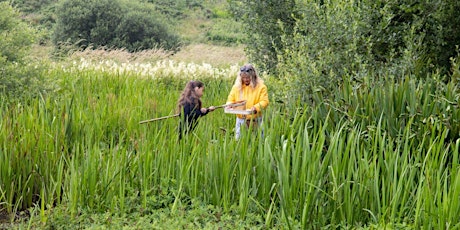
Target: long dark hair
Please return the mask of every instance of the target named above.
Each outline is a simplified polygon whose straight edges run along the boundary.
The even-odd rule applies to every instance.
[[[198,109],[200,109],[202,105],[201,99],[196,95],[195,88],[197,87],[199,88],[204,87],[204,83],[200,81],[196,81],[192,80],[187,83],[184,89],[181,94],[181,95],[177,103],[177,112],[179,112],[180,113],[184,105],[188,103],[194,104],[196,105]]]

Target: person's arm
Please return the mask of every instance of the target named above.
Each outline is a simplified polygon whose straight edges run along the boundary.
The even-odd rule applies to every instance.
[[[205,108],[207,107],[201,108],[201,112],[203,113],[207,113],[206,114],[210,112],[215,110],[215,106],[211,106],[209,107]]]
[[[227,100],[227,104],[236,102],[237,100],[238,102],[238,91],[239,91],[236,87],[232,87],[231,91],[228,96]]]
[[[196,114],[198,115],[196,116],[200,117],[208,114],[211,110],[207,108],[204,107],[200,109],[196,108],[198,109],[196,110],[200,112]]]
[[[234,103],[240,99],[238,99],[239,93],[238,94],[239,90],[235,87],[232,87],[231,91],[228,96],[226,104],[229,104]]]
[[[207,114],[215,109],[215,107],[213,106],[208,107],[210,108],[199,108],[194,104],[187,103],[184,107],[184,115],[189,118],[187,119],[190,121],[193,119],[198,119],[199,117],[207,115]]]
[[[209,111],[205,108],[200,108],[193,103],[187,103],[183,106],[183,110],[184,114],[182,120],[183,118],[183,123],[181,123],[181,129],[181,130],[185,128],[182,127],[186,125],[187,129],[185,130],[190,131],[192,131],[196,126],[198,122],[199,117],[206,115]],[[204,111],[201,110],[204,109]],[[181,135],[181,134],[182,133],[178,134]]]
[[[207,114],[208,112],[207,110],[203,111],[194,104],[192,103],[186,103],[183,108],[184,114],[184,118],[189,122],[191,122],[198,119],[198,118]]]
[[[209,113],[210,111],[209,109],[205,108],[198,108],[198,106],[194,104],[188,104],[188,110],[190,115],[188,116],[195,120]]]
[[[253,105],[252,110],[255,110],[255,113],[257,113],[264,109],[268,106],[269,102],[268,91],[266,86],[264,85],[263,85],[260,90],[259,98],[259,102]]]

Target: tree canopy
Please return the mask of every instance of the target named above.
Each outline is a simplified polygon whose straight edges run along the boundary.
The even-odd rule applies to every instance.
[[[179,43],[179,37],[169,29],[167,25],[161,21],[161,16],[151,5],[119,0],[65,0],[57,7],[57,21],[54,32],[53,41],[56,46],[65,43],[79,46],[85,48],[89,46],[115,48],[125,48],[132,51],[155,48],[174,49],[178,47]]]

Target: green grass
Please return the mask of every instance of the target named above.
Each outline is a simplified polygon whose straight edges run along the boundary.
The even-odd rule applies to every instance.
[[[442,90],[433,91],[428,83],[422,87],[413,82],[402,82],[377,88],[361,88],[359,93],[353,92],[354,88],[343,85],[337,92],[337,101],[324,100],[315,107],[287,107],[273,102],[265,113],[264,134],[246,129],[240,141],[235,141],[233,136],[234,116],[218,110],[201,119],[197,129],[180,143],[177,139],[177,117],[139,125],[142,120],[173,114],[180,91],[190,78],[205,81],[204,106],[224,104],[234,80],[228,69],[207,72],[195,67],[200,74],[184,71],[179,75],[166,69],[158,70],[154,78],[137,72],[70,68],[49,69],[49,76],[59,84],[54,93],[24,102],[0,104],[0,207],[4,213],[31,212],[31,219],[14,220],[13,214],[4,225],[17,223],[9,227],[26,228],[189,228],[292,228],[297,229],[320,228],[380,228],[389,226],[415,228],[458,228],[460,224],[458,148],[460,143],[449,131],[455,130],[448,119],[437,119],[447,106],[457,112],[456,105],[444,101],[455,101],[458,93],[448,85]],[[422,118],[430,116],[434,119],[424,123]],[[176,66],[174,71],[180,71],[186,66]],[[277,86],[267,81],[269,89]]]

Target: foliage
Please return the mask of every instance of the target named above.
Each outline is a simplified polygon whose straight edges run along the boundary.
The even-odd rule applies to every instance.
[[[236,0],[229,0],[230,6],[230,11],[234,14],[235,20],[244,22],[244,31],[247,38],[246,42],[247,48],[246,52],[250,61],[258,65],[260,70],[274,73],[275,74],[279,73],[276,71],[278,51],[285,49],[284,45],[281,41],[281,36],[292,36],[296,20],[299,16],[297,13],[297,6],[294,1],[266,1]]]
[[[38,27],[44,27],[50,29],[52,24],[54,23],[54,7],[59,0],[4,0],[0,0],[0,2],[11,2],[12,5],[24,14],[23,17],[25,20]]]
[[[135,28],[142,28],[152,33],[156,31],[161,34],[165,34],[165,38],[161,41],[168,43],[163,48],[170,46],[169,43],[194,44],[199,43],[224,45],[229,46],[240,45],[244,37],[244,33],[239,22],[235,22],[229,13],[227,0],[208,1],[196,0],[195,1],[185,0],[174,1],[170,0],[145,0],[127,1],[121,0],[122,4],[128,3],[129,18],[124,17],[119,21],[123,21],[125,27],[129,25]],[[18,0],[14,2],[15,6],[24,13],[24,19],[32,24],[41,30],[40,45],[48,44],[57,33],[53,29],[56,25],[57,15],[59,12],[59,7],[63,1],[51,0],[40,0],[28,1]],[[122,48],[131,47],[139,47],[137,48],[129,48],[129,50],[144,50],[145,43],[154,43],[159,41],[154,38],[150,39],[146,37],[144,32],[140,33],[124,27],[126,33],[117,33],[118,38],[114,39],[113,44],[104,47],[111,48],[125,46]],[[67,36],[59,45],[61,49],[59,53],[64,54],[77,48],[73,45],[83,44],[78,39],[74,40],[69,40]],[[138,39],[143,40],[142,36],[145,36],[145,41],[134,41],[135,45],[129,44],[125,45],[129,40]],[[84,44],[83,48],[97,46],[93,44]],[[137,20],[147,22],[144,26],[142,23],[136,23]],[[146,9],[150,13],[143,13]],[[129,36],[124,36],[127,32]],[[104,32],[101,29],[99,33]],[[123,31],[120,27],[119,31]]]
[[[352,1],[342,1],[339,6],[333,1],[328,1],[321,4],[312,1],[303,3],[300,11],[302,20],[298,20],[293,36],[283,36],[282,41],[285,47],[283,50],[279,50],[278,65],[280,83],[289,89],[279,95],[284,101],[289,102],[301,101],[305,103],[311,103],[311,97],[315,92],[320,91],[325,95],[334,93],[337,85],[341,83],[343,79],[349,80],[357,84],[364,82],[371,85],[378,81],[392,81],[401,79],[408,75],[421,73],[420,69],[421,61],[417,57],[422,55],[422,37],[417,34],[415,25],[405,27],[403,35],[394,40],[387,38],[376,38],[368,33],[372,31],[379,31],[379,28],[386,28],[386,25],[372,26],[373,7],[365,7]],[[383,18],[392,17],[390,13],[383,8],[380,12]],[[381,46],[379,41],[391,43],[391,48]],[[382,52],[386,49],[385,60],[375,53]]]
[[[426,32],[426,39],[425,46],[427,50],[426,55],[426,59],[431,60],[435,67],[440,67],[443,73],[451,73],[451,65],[450,59],[458,54],[457,51],[460,44],[460,19],[458,16],[458,12],[460,12],[460,2],[455,0],[449,0],[445,1],[436,1],[437,4],[427,4],[430,9],[437,9],[433,12],[435,21],[434,23],[426,23],[430,30]]]
[[[374,45],[372,52],[376,61],[389,62],[394,58],[398,58],[402,56],[405,50],[411,49],[410,45],[404,42],[404,38],[412,31],[420,38],[420,46],[423,47],[419,56],[419,66],[423,66],[420,75],[439,70],[443,74],[448,74],[450,67],[449,59],[455,55],[455,46],[459,44],[459,20],[456,14],[460,8],[460,2],[453,0],[446,1],[442,0],[432,1],[391,0],[381,1],[365,1],[364,7],[369,8],[369,23],[371,26],[368,33],[373,38],[372,41]]]
[[[0,2],[11,2],[11,4],[23,14],[22,17],[24,20],[28,22],[40,31],[40,35],[39,40],[40,44],[47,44],[50,39],[50,32],[55,22],[55,7],[58,1],[59,0],[13,0],[15,1],[7,0],[0,0]]]
[[[34,41],[34,30],[24,22],[20,18],[20,13],[16,10],[6,2],[0,2],[0,10],[3,12],[0,16],[0,62],[3,63],[22,62],[27,53]]]
[[[0,16],[0,93],[5,94],[12,98],[18,98],[38,95],[45,87],[46,83],[43,79],[45,66],[29,65],[26,60],[32,44],[34,43],[36,30],[35,30],[22,20],[18,11],[6,2],[0,2],[0,12],[3,12]]]
[[[19,227],[58,228],[65,226],[95,228],[255,228],[272,229],[364,228],[456,229],[460,227],[460,171],[458,154],[460,146],[459,69],[458,57],[451,57],[451,81],[443,82],[445,74],[430,73],[424,64],[434,62],[423,45],[430,40],[429,31],[443,32],[423,23],[438,20],[440,15],[423,13],[428,2],[398,5],[393,1],[377,10],[373,7],[384,1],[297,1],[294,26],[285,26],[279,14],[269,25],[279,37],[258,40],[262,45],[272,41],[274,64],[279,74],[267,76],[266,82],[271,90],[271,101],[289,102],[284,104],[272,103],[264,115],[264,136],[257,130],[244,130],[243,138],[235,142],[233,135],[234,116],[216,111],[201,119],[196,131],[181,142],[177,142],[175,119],[140,125],[140,120],[172,114],[179,92],[189,79],[205,81],[206,90],[203,100],[205,106],[222,104],[234,80],[235,66],[223,70],[201,65],[168,62],[119,64],[103,60],[97,65],[69,61],[50,66],[41,67],[57,86],[52,94],[26,99],[22,102],[4,100],[0,101],[0,214],[20,214],[31,209],[32,219]],[[22,65],[24,56],[2,69],[6,73],[14,70],[19,82],[35,75]],[[99,40],[106,39],[108,23],[98,22],[101,27],[94,30]],[[263,5],[274,8],[269,1],[258,1],[235,7],[247,16],[245,6]],[[109,16],[115,17],[123,7],[110,7]],[[141,9],[126,18],[144,19]],[[16,93],[30,91],[29,87],[18,87]],[[136,30],[135,24],[126,23],[125,28]],[[0,92],[1,98],[9,98],[8,91]]]
[[[116,47],[124,47],[128,50],[134,51],[135,50],[143,50],[155,47],[163,47],[166,49],[174,49],[178,46],[179,42],[178,36],[174,34],[162,23],[157,15],[155,15],[153,8],[150,8],[145,5],[131,3],[128,7],[130,11],[124,14],[115,30],[115,36],[114,43]]]
[[[206,31],[205,35],[208,41],[212,42],[214,44],[219,44],[227,46],[233,46],[237,45],[244,44],[244,33],[242,30],[241,24],[237,23],[224,19],[214,19],[214,25]]]
[[[62,206],[46,212],[47,219],[46,223],[40,222],[39,209],[31,209],[31,216],[27,219],[20,220],[15,224],[11,224],[10,227],[22,229],[26,228],[39,229],[83,228],[118,229],[220,229],[245,229],[264,228],[259,217],[254,215],[249,217],[244,220],[239,217],[236,210],[225,214],[220,207],[206,204],[198,200],[184,200],[184,204],[181,204],[178,212],[171,212],[169,206],[174,199],[173,191],[168,191],[162,196],[154,196],[150,197],[148,202],[152,209],[145,209],[140,206],[138,202],[139,197],[134,196],[130,197],[131,211],[125,214],[113,213],[108,212],[102,213],[96,213],[91,210],[85,209],[80,212],[78,216],[74,217],[69,215],[69,210]],[[156,204],[164,203],[165,206],[153,208]]]
[[[4,65],[0,74],[0,94],[3,95],[2,100],[7,101],[27,101],[31,97],[37,97],[50,91],[54,89],[55,84],[51,82],[47,77],[47,72],[48,64],[44,63],[41,63],[37,65],[33,65],[29,64],[25,65],[20,65],[17,63],[13,63]]]
[[[314,95],[315,107],[298,104],[281,107],[274,102],[264,114],[264,138],[259,131],[243,130],[244,136],[235,142],[233,134],[234,117],[217,110],[203,118],[194,133],[177,143],[177,120],[172,119],[140,125],[141,120],[172,114],[179,93],[189,78],[205,81],[204,106],[222,104],[235,78],[226,78],[228,70],[198,72],[196,66],[182,65],[161,69],[151,66],[153,75],[122,65],[118,68],[91,68],[87,65],[66,65],[50,69],[49,74],[60,86],[54,95],[34,99],[22,104],[1,103],[0,150],[0,207],[12,213],[35,206],[36,218],[46,227],[60,227],[63,218],[73,220],[70,224],[118,228],[122,221],[134,216],[141,222],[129,223],[133,228],[160,225],[158,219],[164,220],[162,213],[189,219],[169,223],[180,228],[206,228],[206,221],[214,221],[217,226],[229,226],[233,223],[268,228],[361,228],[369,226],[402,226],[410,228],[457,228],[460,223],[460,204],[458,200],[460,189],[458,126],[460,117],[458,105],[459,93],[456,84],[402,79],[396,84],[385,82],[377,87],[363,81],[362,85],[339,84],[335,93],[324,98],[321,91]],[[203,210],[220,214],[205,216],[200,202],[215,207]],[[188,211],[198,213],[192,218],[186,215]],[[63,212],[54,216],[49,213],[54,210]],[[275,85],[267,78],[267,85]]]
[[[142,2],[146,2],[154,4],[155,7],[157,11],[164,15],[177,19],[185,19],[187,16],[187,12],[188,10],[196,7],[197,8],[203,9],[203,1],[189,0],[142,0]]]
[[[230,14],[226,0],[208,1],[195,0],[197,1],[183,0],[176,1],[170,0],[145,0],[142,2],[147,2],[153,4],[156,10],[164,16],[169,24],[173,25],[179,32],[181,39],[184,44],[203,44],[215,44],[229,46],[240,45],[244,37],[244,33],[241,28],[241,24],[234,21]]]
[[[15,7],[19,8],[22,12],[29,13],[35,13],[39,11],[44,7],[46,7],[54,3],[58,2],[58,0],[12,0],[14,1],[8,0],[0,0],[0,2],[11,2]]]
[[[406,77],[425,78],[436,72],[441,73],[439,79],[448,81],[450,77],[450,58],[454,56],[458,39],[458,17],[454,14],[460,5],[459,1],[412,1],[408,0],[354,1],[342,1],[332,0],[322,1],[310,0],[308,1],[288,1],[278,6],[276,1],[231,1],[236,20],[241,20],[252,33],[247,33],[247,48],[250,59],[264,70],[274,74],[288,90],[281,89],[279,95],[285,100],[308,102],[311,94],[316,90],[324,90],[330,94],[342,79],[353,79],[358,83],[362,81],[364,76],[368,76],[371,83],[377,80],[398,80]]]
[[[367,27],[366,20],[362,17],[366,15],[360,8],[353,4],[342,3],[340,7],[336,7],[333,3],[325,3],[321,5],[311,1],[304,3],[300,10],[302,20],[297,21],[295,32],[293,36],[281,36],[285,49],[279,50],[278,65],[280,84],[287,88],[281,95],[286,102],[294,102],[299,100],[303,102],[310,102],[310,96],[317,91],[324,91],[331,94],[344,75],[352,77],[359,81],[364,76],[374,77],[365,73],[374,67],[369,65],[370,51],[372,44],[368,39],[363,28]]]
[[[135,2],[122,1],[118,0],[114,1],[107,1],[84,0],[72,1],[68,0],[62,2],[57,9],[57,22],[54,34],[53,41],[55,45],[59,45],[63,43],[77,44],[83,48],[90,46],[96,47],[121,48],[125,48],[131,51],[160,47],[166,49],[174,49],[178,47],[179,43],[178,37],[163,23],[154,9],[148,5],[141,5]]]

